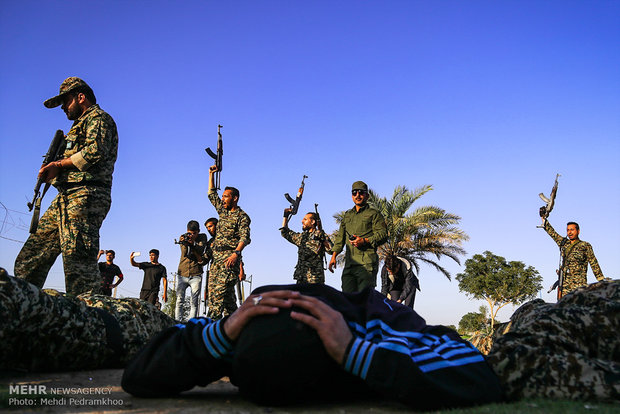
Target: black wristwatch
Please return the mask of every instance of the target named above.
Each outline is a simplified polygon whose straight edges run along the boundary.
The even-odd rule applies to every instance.
[[[237,254],[238,258],[239,257],[243,256],[241,255],[241,251],[239,250],[235,250],[234,253]]]

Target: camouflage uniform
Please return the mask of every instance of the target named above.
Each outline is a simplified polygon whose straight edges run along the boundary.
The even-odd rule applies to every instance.
[[[563,297],[555,304],[549,304],[539,299],[523,304],[513,315],[507,332],[495,341],[488,357],[489,362],[501,381],[508,397],[512,399],[538,397],[581,400],[585,399],[620,400],[620,342],[617,335],[620,330],[620,280],[610,282],[600,282],[578,289]]]
[[[175,321],[145,301],[133,298],[117,299],[102,295],[65,296],[53,290],[43,290],[21,279],[8,276],[4,269],[0,269],[0,334],[3,350],[0,354],[0,369],[59,370],[93,369],[124,366],[151,337],[162,330],[174,325]]]
[[[225,262],[234,252],[239,242],[243,241],[246,246],[250,243],[250,218],[239,206],[234,210],[226,210],[216,190],[212,190],[208,196],[219,216],[219,220],[217,224],[215,239],[211,245],[213,260],[210,268],[208,284],[208,318],[219,319],[234,312],[237,308],[234,290],[235,286],[239,279],[241,257],[236,262],[231,268],[226,268]]]
[[[603,274],[594,253],[591,245],[587,242],[579,240],[571,243],[569,239],[558,234],[547,220],[543,228],[558,245],[560,247],[564,265],[564,278],[562,295],[572,291],[579,287],[587,285],[587,264],[589,263],[596,278],[599,282],[604,279]]]
[[[14,269],[17,276],[39,287],[43,286],[50,268],[54,263],[58,255],[62,252],[67,292],[74,295],[88,292],[99,293],[101,288],[101,278],[97,263],[97,256],[99,249],[99,230],[111,204],[112,173],[117,156],[118,138],[116,125],[111,116],[94,104],[87,109],[74,123],[66,137],[66,145],[62,158],[70,157],[76,168],[62,169],[52,183],[57,188],[58,193],[41,219],[36,232],[30,235],[17,257]]]
[[[323,260],[325,252],[322,245],[322,240],[324,240],[325,234],[319,230],[310,231],[306,230],[301,233],[294,232],[288,228],[283,227],[280,234],[287,240],[298,247],[298,259],[293,278],[299,283],[325,283]]]

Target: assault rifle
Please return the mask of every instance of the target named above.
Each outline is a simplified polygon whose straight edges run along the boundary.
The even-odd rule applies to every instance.
[[[244,288],[242,282],[246,280],[246,274],[245,274],[243,261],[241,261],[240,266],[240,271],[238,280],[236,284],[237,298],[240,307],[242,305],[245,299],[245,293]]]
[[[539,209],[539,213],[542,218],[546,221],[548,217],[554,206],[554,203],[558,188],[558,179],[561,174],[556,174],[556,178],[549,197],[547,198],[543,193],[539,193],[539,196],[546,204]],[[543,228],[545,226],[536,226],[539,228]]]
[[[309,176],[303,175],[300,187],[294,200],[289,194],[290,193],[285,193],[284,196],[291,205],[290,208],[290,212],[286,218],[284,226],[285,228],[290,220],[290,218],[298,212],[299,205],[302,198],[305,185],[304,180]]]
[[[46,181],[46,174],[39,175],[34,190],[34,196],[32,202],[26,203],[30,212],[34,209],[29,232],[34,235],[38,226],[42,199],[46,193],[50,186],[50,184],[46,183],[43,191],[41,194],[40,189],[41,185]],[[61,130],[57,130],[54,136],[47,152],[44,156],[42,167],[50,163],[59,159],[64,149],[64,132]]]
[[[203,307],[204,311],[203,311],[205,315],[207,314],[208,298],[208,285],[210,270],[210,261],[206,264],[205,283],[203,297]]]
[[[217,149],[215,153],[208,146],[205,150],[208,154],[211,157],[215,160],[215,164],[217,168],[217,172],[215,174],[215,182],[214,184],[216,189],[219,190],[220,188],[220,174],[222,170],[222,163],[223,149],[222,136],[220,130],[223,126],[218,124],[218,134]]]
[[[560,260],[559,267],[556,271],[558,278],[550,288],[547,293],[549,293],[557,288],[557,300],[561,299],[563,295],[564,282],[566,274],[569,270],[566,265],[566,260],[571,251],[573,246],[571,246],[566,254],[562,250],[564,246],[569,240],[568,238],[564,238],[560,244]]]

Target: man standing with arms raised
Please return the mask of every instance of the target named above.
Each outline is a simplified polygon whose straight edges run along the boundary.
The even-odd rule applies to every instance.
[[[329,265],[329,271],[332,272],[336,265],[336,258],[346,245],[345,260],[345,266],[342,273],[342,292],[358,292],[367,287],[375,288],[379,260],[377,252],[377,248],[386,241],[388,236],[385,220],[379,211],[367,205],[369,196],[368,187],[363,181],[356,181],[352,186],[352,200],[356,206],[346,211],[335,239],[332,251],[333,253]]]
[[[122,282],[124,277],[120,268],[115,263],[114,265],[115,254],[114,250],[100,250],[96,260],[99,260],[100,256],[105,253],[106,261],[97,263],[102,277],[102,294],[109,296],[112,296],[112,289],[117,287]],[[114,281],[116,276],[118,279],[115,284]]]
[[[305,215],[302,220],[302,233],[298,233],[293,231],[288,228],[288,222],[287,218],[292,211],[288,208],[284,210],[283,227],[280,228],[281,234],[286,240],[298,247],[298,259],[293,277],[297,283],[316,283],[325,284],[325,278],[323,264],[326,248],[329,245],[327,237],[323,232],[317,228],[317,217],[316,213],[310,212]]]
[[[563,280],[559,288],[558,299],[579,287],[587,285],[587,266],[589,262],[597,281],[601,281],[605,279],[594,253],[591,244],[579,239],[579,225],[575,222],[567,222],[567,236],[563,237],[557,233],[545,217],[543,217],[542,221],[544,229],[560,248],[562,260],[560,272],[563,274]]]
[[[214,185],[214,175],[218,170],[215,165],[210,166],[208,198],[217,211],[219,218],[216,229],[215,239],[211,245],[213,260],[208,281],[209,303],[208,318],[219,319],[234,312],[237,308],[234,298],[234,289],[239,277],[241,261],[241,252],[250,242],[250,217],[238,206],[239,190],[233,187],[225,187],[221,200]]]
[[[14,269],[15,275],[41,288],[45,283],[49,270],[54,263],[58,255],[62,253],[67,293],[75,295],[88,292],[99,293],[101,289],[101,278],[97,262],[97,255],[99,251],[99,231],[111,205],[112,176],[117,155],[118,139],[116,124],[112,118],[97,105],[93,90],[80,78],[70,77],[61,83],[59,95],[44,101],[46,108],[54,108],[60,105],[69,120],[75,121],[65,138],[64,151],[59,159],[41,167],[38,175],[56,187],[58,193],[39,222],[36,232],[30,235],[17,257]]]
[[[149,252],[149,262],[135,262],[134,257],[137,252],[132,252],[130,256],[130,261],[132,266],[137,267],[144,271],[144,275],[142,287],[140,293],[140,299],[144,300],[156,306],[158,305],[158,297],[160,288],[160,280],[163,280],[163,293],[162,298],[164,302],[167,302],[167,292],[168,288],[167,277],[167,272],[165,266],[158,262],[159,256],[159,249],[151,249]]]

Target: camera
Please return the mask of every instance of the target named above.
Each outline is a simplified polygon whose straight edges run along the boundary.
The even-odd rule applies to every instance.
[[[192,235],[190,232],[186,232],[188,233],[185,233],[180,236],[178,242],[175,238],[175,244],[181,244],[187,246],[192,246],[194,242],[190,242]]]

